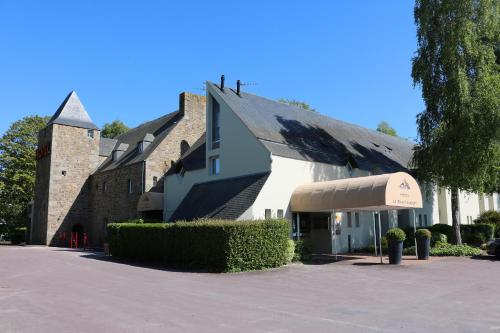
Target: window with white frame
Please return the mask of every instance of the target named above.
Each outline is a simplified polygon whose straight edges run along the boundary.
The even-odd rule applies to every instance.
[[[272,210],[270,209],[265,209],[265,219],[271,219],[272,217]]]
[[[210,157],[210,174],[213,175],[219,175],[220,173],[220,160],[219,156],[212,156],[214,157]]]
[[[277,218],[282,218],[284,217],[284,213],[283,209],[278,209],[277,212]]]

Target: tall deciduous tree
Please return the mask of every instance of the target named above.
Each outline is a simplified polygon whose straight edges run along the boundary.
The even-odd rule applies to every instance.
[[[426,109],[417,116],[419,140],[414,153],[413,163],[417,170],[417,175],[420,179],[451,189],[452,219],[457,243],[461,243],[459,217],[459,190],[482,192],[498,190],[500,182],[500,66],[496,58],[500,44],[500,2],[496,0],[417,0],[414,11],[417,28],[418,49],[413,61],[412,76],[415,84],[421,86]]]
[[[397,136],[397,134],[396,130],[392,127],[385,121],[381,121],[378,125],[376,130],[383,133],[387,134],[391,136]]]
[[[293,99],[287,99],[282,98],[278,99],[279,102],[294,106],[299,107],[305,110],[314,112],[317,111],[308,104],[308,103],[301,101],[300,101]]]
[[[35,157],[37,145],[38,133],[46,124],[49,119],[48,117],[28,116],[18,121],[14,122],[6,132],[0,139],[0,220],[3,219],[11,226],[21,225],[25,223],[27,218],[25,211],[29,202],[33,199],[36,169],[36,162]]]
[[[115,137],[128,131],[129,127],[125,125],[122,121],[118,120],[112,121],[114,122],[104,124],[104,125],[101,132],[101,136],[107,138],[115,138]]]

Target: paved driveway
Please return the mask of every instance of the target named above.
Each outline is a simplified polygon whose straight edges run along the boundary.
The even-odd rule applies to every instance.
[[[450,258],[396,267],[387,265],[373,265],[363,261],[344,261],[339,263],[319,265],[306,265],[298,264],[271,271],[231,274],[212,274],[179,272],[139,267],[109,261],[101,256],[52,248],[0,246],[0,332],[500,332],[500,262],[487,259]]]

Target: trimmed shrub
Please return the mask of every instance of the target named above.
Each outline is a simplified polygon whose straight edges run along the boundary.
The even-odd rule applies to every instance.
[[[402,229],[398,228],[392,228],[388,230],[386,234],[386,237],[389,242],[392,241],[403,241],[406,239],[406,235],[404,231]]]
[[[25,243],[26,239],[26,235],[27,229],[26,227],[17,227],[15,228],[9,232],[10,239],[12,244],[18,244]]]
[[[475,221],[474,219],[474,223],[479,224],[492,224],[496,225],[500,224],[500,212],[498,211],[491,210],[483,212]]]
[[[415,233],[415,237],[418,238],[428,238],[430,239],[432,235],[430,231],[427,229],[417,229]]]
[[[295,241],[295,253],[293,261],[306,261],[311,260],[312,255],[313,251],[313,242],[309,239],[302,239]]]
[[[447,236],[444,234],[437,232],[432,232],[431,235],[431,245],[432,245],[438,242],[443,243],[447,243]]]
[[[452,226],[445,224],[435,224],[427,228],[433,233],[435,232],[443,234],[447,237],[447,241],[453,240],[454,238],[453,236],[454,232]]]
[[[431,248],[430,254],[433,256],[470,256],[481,255],[483,251],[478,248],[466,245],[456,245],[445,243],[437,243],[435,247]]]
[[[225,220],[200,220],[192,222],[160,223],[117,223],[108,225],[108,234],[110,253],[115,257],[157,262],[167,266],[229,272],[260,269],[280,266],[287,263],[287,252],[289,245],[290,223],[286,220],[233,221]]]
[[[494,226],[489,224],[474,224],[470,225],[460,225],[461,230],[462,240],[465,243],[469,244],[480,245],[488,241],[493,238],[494,230]]]
[[[295,243],[293,240],[289,239],[287,243],[286,254],[286,259],[287,263],[288,263],[292,262],[295,256]]]
[[[494,237],[496,238],[500,238],[500,212],[499,212],[491,210],[490,211],[486,211],[481,214],[474,222],[476,224],[488,224],[494,226]]]

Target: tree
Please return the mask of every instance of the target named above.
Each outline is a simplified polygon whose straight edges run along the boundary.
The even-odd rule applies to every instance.
[[[385,121],[381,121],[378,125],[376,130],[380,132],[384,133],[388,135],[396,137],[397,135],[397,134],[396,130],[392,127]]]
[[[129,127],[125,125],[122,121],[118,120],[114,120],[113,122],[109,123],[105,123],[102,129],[101,133],[101,137],[108,138],[115,138],[115,137],[128,131]]]
[[[317,111],[313,108],[307,103],[300,101],[292,99],[287,99],[281,98],[277,100],[279,101],[279,102],[294,106],[304,109],[304,110],[316,112]]]
[[[39,131],[44,128],[49,119],[48,117],[32,116],[28,116],[18,121],[14,122],[0,139],[0,220],[4,219],[9,227],[25,225],[27,220],[26,212],[27,204],[34,198],[34,189],[36,170],[36,162],[35,158]]]
[[[421,87],[426,109],[417,116],[419,138],[413,155],[413,164],[420,179],[451,190],[452,217],[455,239],[456,243],[461,244],[459,217],[459,190],[475,192],[489,192],[497,190],[500,185],[500,68],[495,54],[500,46],[500,3],[496,0],[417,0],[414,11],[417,28],[418,50],[413,60],[412,73],[414,84]]]

